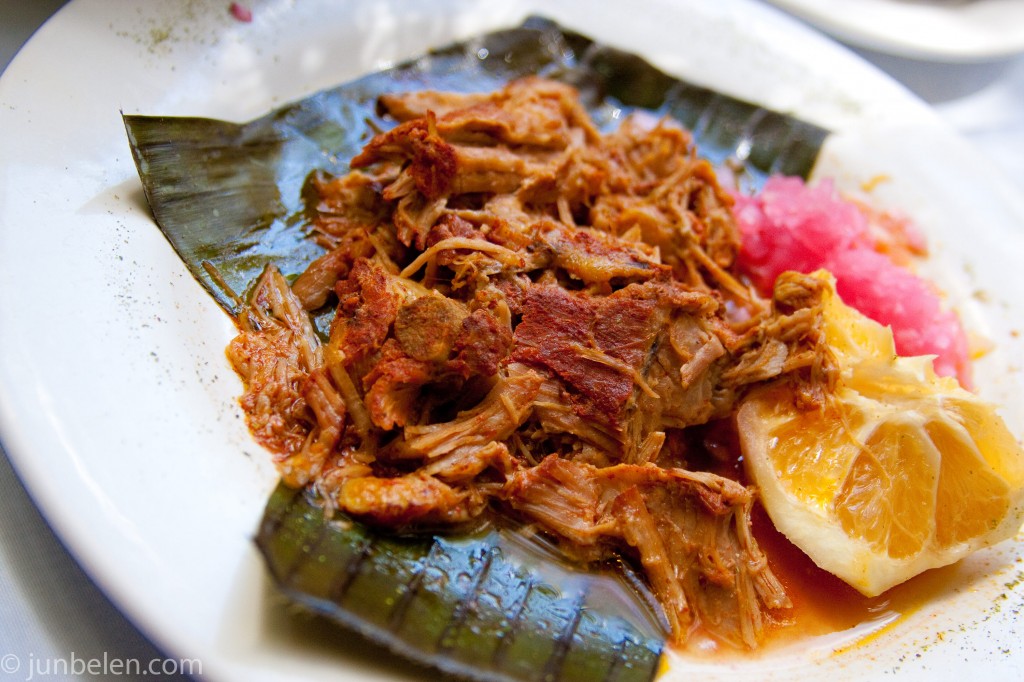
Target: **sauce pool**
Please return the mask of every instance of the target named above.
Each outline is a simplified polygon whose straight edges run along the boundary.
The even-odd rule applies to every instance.
[[[752,513],[753,534],[768,558],[770,567],[785,587],[793,605],[789,620],[772,631],[766,644],[768,649],[806,638],[849,632],[848,645],[854,645],[904,618],[949,590],[955,582],[956,566],[930,570],[876,597],[866,597],[839,579],[815,565],[812,560],[775,528],[764,510],[758,503]]]
[[[832,636],[835,641],[850,646],[869,638],[947,592],[955,585],[958,571],[956,566],[930,570],[873,598],[866,597],[835,576],[820,568],[802,551],[794,545],[774,526],[763,507],[758,502],[751,511],[752,531],[773,572],[782,583],[793,605],[784,620],[769,626],[766,640],[756,655],[813,638]],[[750,485],[744,472],[738,439],[732,421],[725,419],[695,429],[687,451],[687,464]],[[735,656],[736,651],[697,635],[684,653]]]

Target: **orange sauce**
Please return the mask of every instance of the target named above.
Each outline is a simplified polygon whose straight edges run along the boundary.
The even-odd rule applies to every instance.
[[[752,516],[753,532],[773,571],[785,587],[793,605],[789,619],[775,628],[769,637],[768,647],[789,643],[802,638],[856,630],[863,634],[858,639],[864,639],[893,624],[949,590],[955,582],[956,566],[928,571],[876,597],[867,598],[838,578],[820,568],[805,554],[776,529],[761,506],[756,504]]]
[[[756,504],[752,518],[754,535],[768,558],[772,570],[784,585],[793,604],[792,618],[796,626],[809,634],[845,630],[879,617],[891,607],[888,595],[872,598],[865,597],[841,580],[816,566],[810,558],[790,542],[771,522],[761,506]]]
[[[870,639],[923,606],[956,588],[960,569],[954,566],[928,571],[873,598],[866,597],[835,576],[820,568],[802,551],[777,530],[760,504],[755,504],[751,516],[753,533],[773,572],[782,583],[793,605],[792,610],[771,626],[764,644],[756,655],[810,638],[844,633],[850,636],[836,637],[835,642],[846,642],[839,649]],[[738,439],[731,420],[721,420],[693,430],[698,436],[687,451],[687,463],[701,469],[750,485],[743,467]],[[686,648],[700,655],[735,656],[736,651],[702,638],[698,632],[695,646]]]

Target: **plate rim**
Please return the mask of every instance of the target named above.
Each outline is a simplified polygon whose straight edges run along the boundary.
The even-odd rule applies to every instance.
[[[990,26],[984,41],[968,30],[953,30],[953,34],[960,37],[961,42],[949,43],[949,26],[957,21],[956,12],[962,10],[939,2],[927,3],[896,3],[891,0],[860,0],[856,3],[842,0],[764,0],[854,46],[913,60],[971,64],[1008,59],[1024,52],[1024,26],[1020,30],[999,32],[999,28]],[[875,13],[885,10],[896,13],[900,20],[898,26],[905,28],[912,22],[918,24],[919,32],[897,31],[893,25],[864,20],[864,9],[869,9]],[[999,4],[999,0],[974,0],[975,8]],[[1012,21],[998,26],[1015,26]],[[931,33],[937,30],[945,33]]]
[[[0,386],[0,436],[12,465],[39,509],[54,527],[62,541],[70,550],[76,560],[128,618],[142,631],[166,650],[179,650],[196,646],[196,642],[164,631],[152,619],[140,616],[138,609],[126,603],[132,596],[120,588],[110,575],[103,575],[103,564],[90,555],[96,548],[90,547],[67,517],[67,510],[58,509],[59,503],[53,500],[57,493],[32,461],[31,444],[12,423],[18,411],[14,406],[16,392],[3,382]],[[61,27],[62,13],[70,7],[80,10],[89,4],[86,0],[73,0],[32,37],[29,43],[45,42],[55,30],[53,26]],[[4,86],[13,79],[12,73],[19,73],[27,67],[20,66],[24,48],[12,62],[12,67],[5,71],[0,82],[0,102],[6,94]],[[747,0],[733,0],[727,5],[741,11],[753,10],[757,16],[771,18],[773,14],[757,10],[758,5]],[[869,69],[880,78],[880,82],[893,83],[885,75],[864,63],[861,68]],[[811,36],[794,28],[797,24],[788,24],[798,35]],[[7,371],[7,365],[0,361],[0,371]],[[0,238],[2,238],[4,225],[0,222]],[[776,21],[788,22],[777,15]],[[914,107],[923,109],[923,105],[914,103]]]

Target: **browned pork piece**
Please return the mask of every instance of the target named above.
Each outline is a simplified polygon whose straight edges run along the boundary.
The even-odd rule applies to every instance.
[[[701,626],[713,636],[736,646],[754,647],[759,642],[771,613],[791,606],[784,589],[768,568],[767,561],[749,533],[749,514],[754,498],[750,490],[733,481],[713,474],[647,465],[618,465],[601,468],[573,462],[551,455],[535,467],[518,470],[509,480],[503,493],[510,505],[561,539],[568,550],[590,560],[612,556],[625,545],[635,552],[674,631],[684,635]]]
[[[830,360],[819,342],[820,282],[797,274],[782,277],[774,301],[763,301],[732,273],[738,241],[729,194],[719,186],[711,165],[697,157],[688,133],[671,121],[632,116],[613,134],[599,133],[569,86],[530,77],[491,94],[415,93],[382,97],[381,106],[398,122],[372,139],[342,178],[314,175],[309,186],[315,239],[326,251],[292,285],[270,268],[256,286],[228,355],[247,386],[242,403],[255,437],[275,453],[284,480],[292,486],[314,485],[328,504],[369,523],[397,529],[472,520],[490,506],[504,509],[559,539],[568,553],[587,561],[621,554],[637,560],[665,611],[676,641],[682,644],[696,628],[735,646],[756,646],[774,612],[789,604],[749,531],[754,492],[720,475],[686,469],[689,457],[676,446],[690,428],[730,417],[738,398],[750,384],[790,375],[811,402],[830,376]],[[325,340],[315,333],[308,312],[328,305],[336,313]]]

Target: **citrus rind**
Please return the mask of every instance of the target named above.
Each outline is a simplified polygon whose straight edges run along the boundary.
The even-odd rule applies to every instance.
[[[994,408],[949,378],[935,376],[930,357],[901,358],[894,354],[890,331],[844,305],[832,289],[823,305],[823,328],[839,369],[837,385],[824,404],[813,409],[798,408],[790,385],[782,381],[758,388],[745,397],[736,416],[746,471],[758,489],[762,503],[776,528],[817,564],[868,596],[874,596],[928,569],[951,564],[977,550],[1015,536],[1024,520],[1024,452]]]

